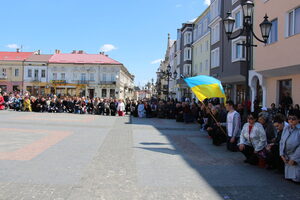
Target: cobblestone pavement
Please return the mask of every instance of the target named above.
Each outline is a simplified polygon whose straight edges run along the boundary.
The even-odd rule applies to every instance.
[[[239,153],[227,152],[224,146],[218,147],[213,146],[205,134],[200,132],[197,124],[189,125],[178,123],[172,120],[150,119],[138,119],[134,118],[85,115],[38,113],[25,113],[6,111],[0,111],[0,199],[7,200],[15,199],[62,200],[91,200],[95,199],[120,200],[151,199],[155,200],[184,199],[195,199],[212,200],[217,199],[240,200],[249,199],[253,200],[268,199],[272,200],[283,199],[293,200],[300,199],[300,186],[284,180],[282,175],[243,163],[243,156]]]

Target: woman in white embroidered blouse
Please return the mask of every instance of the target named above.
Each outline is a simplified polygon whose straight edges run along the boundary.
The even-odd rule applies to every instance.
[[[241,132],[239,146],[239,150],[245,155],[246,159],[244,162],[249,163],[255,165],[258,163],[258,158],[257,154],[265,148],[267,144],[266,134],[263,127],[260,123],[257,123],[254,114],[252,114],[252,113],[248,115],[248,123],[245,124]]]

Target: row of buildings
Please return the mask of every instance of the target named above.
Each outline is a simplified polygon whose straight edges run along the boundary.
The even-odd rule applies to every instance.
[[[77,51],[75,50],[71,53],[62,53],[56,49],[54,54],[43,54],[39,51],[35,52],[21,52],[18,50],[15,52],[0,52],[0,87],[2,91],[11,92],[18,91],[22,92],[27,91],[35,96],[53,94],[64,96],[83,96],[107,98],[133,98],[134,92],[134,77],[126,68],[123,64],[111,58],[102,52],[98,54],[88,54],[83,51]]]
[[[267,44],[257,42],[253,39],[255,47],[250,51],[251,59],[251,67],[247,71],[246,56],[246,50],[241,44],[245,42],[246,37],[242,35],[233,40],[228,40],[222,21],[227,17],[228,11],[235,20],[232,37],[238,36],[243,28],[243,15],[242,4],[246,2],[245,0],[211,0],[210,6],[195,20],[191,22],[183,23],[181,28],[177,29],[177,40],[171,40],[169,35],[167,48],[164,60],[160,64],[159,70],[167,70],[167,66],[171,66],[171,72],[176,72],[186,77],[201,75],[209,75],[221,80],[228,99],[232,100],[236,103],[242,103],[245,99],[245,89],[248,85],[250,92],[250,98],[253,103],[255,100],[262,106],[268,106],[272,103],[279,104],[285,95],[290,95],[296,104],[300,102],[300,59],[298,52],[300,41],[300,2],[292,0],[279,1],[273,0],[254,0],[253,30],[259,36],[261,31],[259,26],[267,12],[272,27]],[[169,97],[180,99],[183,97],[193,98],[194,96],[181,78],[179,76],[169,82]],[[158,93],[161,98],[166,98],[165,90],[168,84],[167,81],[157,76]],[[246,83],[246,77],[249,73],[247,85]]]

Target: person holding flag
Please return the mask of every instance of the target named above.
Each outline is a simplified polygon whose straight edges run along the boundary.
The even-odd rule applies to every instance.
[[[204,75],[199,75],[199,76],[187,78],[184,79],[185,81],[199,100],[202,102],[206,99],[213,98],[224,98],[226,104],[226,108],[228,112],[227,117],[226,123],[221,123],[216,120],[210,112],[210,114],[216,122],[218,126],[222,129],[224,134],[226,134],[224,130],[220,126],[226,126],[227,132],[227,149],[231,151],[238,151],[237,144],[239,139],[241,128],[241,117],[238,112],[234,110],[234,105],[232,101],[226,101],[226,96],[221,82],[213,77]]]

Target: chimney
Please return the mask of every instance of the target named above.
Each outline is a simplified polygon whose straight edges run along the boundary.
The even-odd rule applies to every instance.
[[[77,54],[77,52],[78,51],[74,50],[73,49],[72,54]]]
[[[104,52],[100,52],[101,55],[104,55],[106,53]]]
[[[55,54],[60,54],[60,50],[56,49],[55,52]]]
[[[20,51],[19,47],[18,49],[17,47],[16,52],[19,53]]]
[[[107,54],[104,55],[107,57],[109,57],[109,55]]]
[[[37,53],[37,55],[41,55],[41,50],[38,50]]]
[[[78,53],[79,54],[84,54],[84,51],[83,50],[79,50]]]

